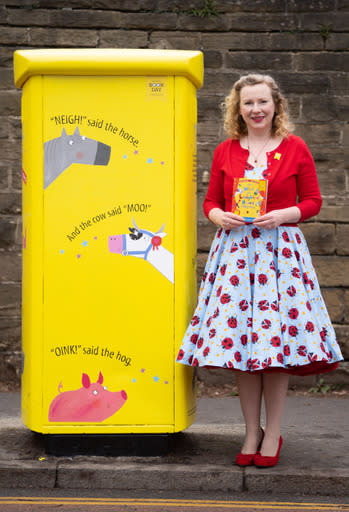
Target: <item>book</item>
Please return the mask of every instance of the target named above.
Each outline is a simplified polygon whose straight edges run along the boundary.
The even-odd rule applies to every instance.
[[[267,195],[267,180],[262,179],[234,178],[232,201],[232,212],[244,218],[245,222],[251,222],[256,218],[266,213]]]

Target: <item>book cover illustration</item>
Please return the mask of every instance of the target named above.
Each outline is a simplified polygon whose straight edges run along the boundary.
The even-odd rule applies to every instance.
[[[266,213],[267,195],[267,180],[260,179],[234,178],[232,205],[232,212],[244,218],[244,221],[251,222],[256,218]]]

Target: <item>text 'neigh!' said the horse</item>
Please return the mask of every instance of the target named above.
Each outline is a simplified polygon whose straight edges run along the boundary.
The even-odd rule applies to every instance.
[[[106,166],[109,162],[111,151],[111,147],[99,141],[85,137],[84,135],[80,135],[79,127],[77,127],[72,135],[68,135],[63,127],[60,137],[48,141],[44,143],[44,187],[45,189],[64,171],[71,165],[75,163],[93,165],[101,165]]]
[[[155,233],[148,230],[138,228],[133,218],[134,228],[129,228],[130,233],[110,236],[108,242],[110,252],[127,256],[134,256],[143,259],[152,265],[165,277],[172,283],[174,283],[174,261],[173,254],[162,246],[162,240],[167,234],[163,232],[165,224]]]

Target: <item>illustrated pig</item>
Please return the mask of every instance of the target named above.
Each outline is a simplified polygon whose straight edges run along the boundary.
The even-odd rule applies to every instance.
[[[49,422],[101,422],[108,418],[118,411],[123,405],[127,399],[127,395],[125,391],[114,392],[108,391],[106,387],[102,386],[103,382],[103,376],[100,371],[97,383],[91,383],[89,376],[83,372],[82,377],[82,387],[78,389],[63,392],[56,396],[51,403],[49,409]]]

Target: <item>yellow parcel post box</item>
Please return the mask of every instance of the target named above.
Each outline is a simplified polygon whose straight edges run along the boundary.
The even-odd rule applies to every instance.
[[[169,433],[184,429],[195,420],[195,379],[192,369],[175,363],[176,353],[196,300],[196,89],[202,85],[203,65],[201,52],[166,50],[59,50],[23,50],[14,53],[15,85],[22,87],[23,157],[23,337],[22,415],[24,423],[32,430],[44,433]]]

